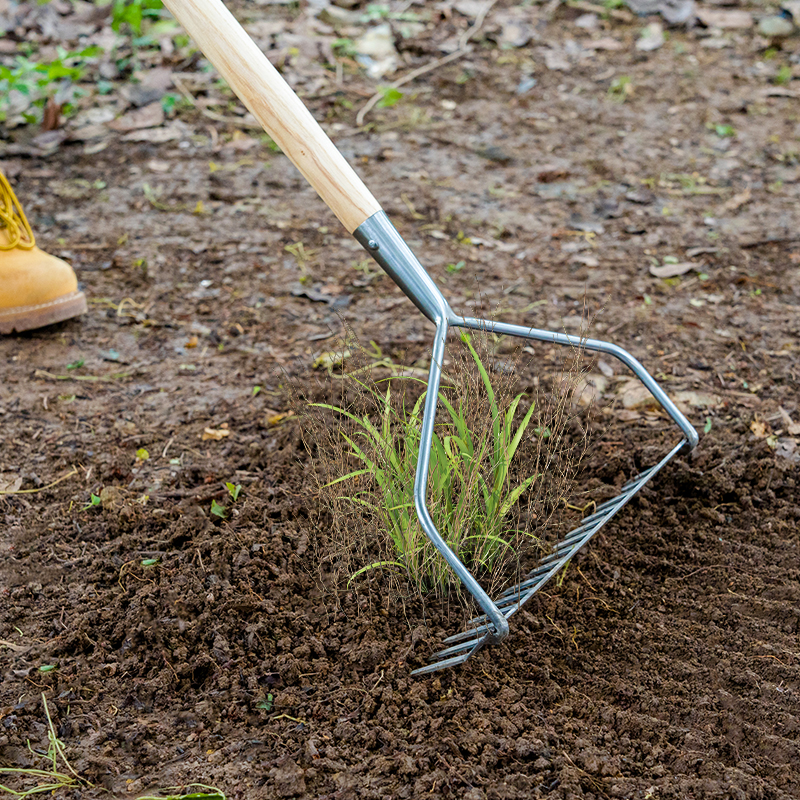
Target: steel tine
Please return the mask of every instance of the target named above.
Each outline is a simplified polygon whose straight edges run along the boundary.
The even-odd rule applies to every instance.
[[[443,639],[444,644],[449,644],[479,637],[490,629],[486,624],[481,624],[474,627],[470,627],[458,633],[452,635]],[[479,620],[484,618],[476,618]]]
[[[423,667],[416,669],[411,672],[411,676],[420,676],[444,669],[462,664],[473,655],[473,650],[461,655],[441,661],[436,661]]]
[[[481,641],[483,637],[472,638],[442,650],[435,653],[436,660],[443,660],[451,657],[454,655],[470,649],[476,646]],[[434,655],[430,658],[433,659]]]

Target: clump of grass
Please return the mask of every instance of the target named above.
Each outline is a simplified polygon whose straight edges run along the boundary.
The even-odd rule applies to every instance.
[[[40,769],[30,768],[0,767],[0,774],[22,783],[35,780],[35,785],[16,789],[0,784],[0,792],[15,798],[25,798],[40,794],[52,794],[61,789],[88,787],[92,785],[81,778],[71,765],[67,758],[63,744],[58,737],[49,710],[46,698],[43,692],[42,701],[48,725],[48,749],[43,758],[49,763],[49,767]],[[29,749],[32,755],[36,755],[29,744]]]
[[[522,532],[508,528],[509,511],[538,476],[530,475],[513,487],[509,481],[510,466],[535,409],[533,402],[515,431],[515,415],[524,394],[516,395],[503,415],[500,410],[490,376],[467,334],[461,334],[482,380],[491,415],[491,426],[473,430],[468,421],[467,400],[443,388],[438,399],[446,412],[433,436],[428,487],[435,524],[448,545],[470,569],[480,574],[490,572],[498,559],[512,548],[512,535]],[[393,384],[404,378],[387,378],[385,394],[381,394],[360,379],[354,379],[363,390],[373,395],[380,409],[379,425],[372,422],[368,414],[357,416],[338,406],[319,404],[356,424],[355,434],[340,432],[362,467],[327,483],[326,488],[365,477],[367,485],[344,497],[351,502],[365,508],[380,520],[391,541],[394,558],[362,566],[350,579],[376,568],[399,568],[421,591],[447,591],[451,572],[419,526],[414,507],[413,486],[419,452],[423,407],[427,391],[423,391],[410,410],[403,398],[397,408],[392,403]]]
[[[569,392],[539,403],[533,394],[514,390],[517,375],[514,365],[497,358],[489,351],[499,345],[487,335],[476,345],[464,334],[458,344],[449,347],[433,439],[427,495],[430,513],[443,538],[469,569],[487,584],[503,583],[512,569],[519,570],[520,557],[539,547],[541,533],[555,504],[546,500],[554,492],[563,497],[563,485],[574,473],[570,462],[564,467],[564,434]],[[328,416],[311,420],[306,429],[311,448],[315,450],[324,508],[332,510],[328,545],[337,569],[348,584],[386,571],[413,584],[420,593],[451,594],[459,588],[455,577],[417,522],[413,493],[427,381],[395,371],[383,379],[350,358],[350,373],[341,377],[341,403],[312,403],[312,407]]]

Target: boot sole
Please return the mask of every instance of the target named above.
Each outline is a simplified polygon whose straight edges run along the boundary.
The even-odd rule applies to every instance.
[[[36,305],[0,310],[0,334],[17,333],[50,325],[81,315],[87,311],[87,301],[83,292],[77,291],[45,303]]]

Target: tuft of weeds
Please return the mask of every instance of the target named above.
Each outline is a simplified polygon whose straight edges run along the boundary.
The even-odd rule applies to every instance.
[[[538,476],[529,474],[515,487],[509,483],[510,466],[536,407],[533,402],[515,430],[515,416],[524,393],[517,394],[502,414],[488,373],[466,332],[461,335],[478,370],[491,413],[491,426],[469,425],[466,399],[446,386],[438,395],[445,412],[433,437],[428,489],[432,501],[434,521],[448,545],[473,572],[490,573],[496,561],[511,549],[511,536],[523,532],[508,528],[509,511]],[[380,409],[379,424],[373,423],[368,414],[357,416],[342,408],[326,404],[318,404],[356,423],[355,435],[341,434],[362,467],[326,483],[325,488],[367,477],[366,486],[346,496],[349,501],[363,507],[380,519],[392,542],[394,559],[374,562],[356,570],[349,581],[374,568],[398,568],[424,592],[434,590],[446,593],[450,582],[450,570],[425,536],[415,517],[413,489],[422,427],[422,410],[428,390],[422,392],[410,410],[404,397],[396,408],[392,403],[393,384],[402,378],[387,378],[385,395],[356,378],[357,384],[376,398]]]
[[[71,789],[76,790],[82,787],[92,787],[91,783],[81,778],[67,759],[63,742],[58,737],[50,713],[45,694],[41,693],[42,701],[48,727],[48,748],[46,753],[41,755],[49,764],[46,768],[37,769],[31,768],[0,767],[0,776],[7,776],[16,782],[22,784],[33,781],[35,785],[25,786],[16,789],[0,783],[0,794],[6,794],[14,798],[26,798],[41,794],[54,794],[61,789]],[[40,755],[29,746],[30,753],[34,756]]]
[[[216,499],[212,499],[210,513],[222,519],[226,519],[228,516],[228,508],[226,505],[219,503]],[[231,502],[235,503],[238,499],[242,489],[242,485],[231,482],[224,482]]]
[[[61,113],[67,116],[74,110],[74,104],[81,91],[77,85],[89,65],[94,64],[103,51],[95,45],[71,53],[59,45],[56,49],[58,58],[48,62],[38,62],[22,55],[17,55],[12,66],[0,65],[0,122],[37,124],[41,123],[48,98],[52,98],[59,107]]]
[[[565,433],[570,423],[572,396],[579,372],[576,360],[556,383],[557,390],[547,397],[534,386],[532,391],[519,391],[517,366],[495,354],[501,344],[486,333],[473,343],[469,335],[449,344],[432,446],[427,498],[433,520],[448,545],[490,590],[507,581],[527,554],[539,550],[544,529],[573,476],[585,442],[585,430],[576,445]],[[325,546],[329,563],[341,586],[387,573],[397,582],[410,582],[420,594],[459,595],[458,581],[420,527],[414,509],[413,490],[427,381],[417,374],[402,374],[395,363],[388,377],[358,365],[359,357],[369,360],[371,353],[348,343],[353,354],[339,386],[340,401],[311,403],[304,428],[307,447],[314,456],[323,508],[330,509]]]

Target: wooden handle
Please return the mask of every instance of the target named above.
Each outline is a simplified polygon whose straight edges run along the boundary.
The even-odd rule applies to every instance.
[[[351,233],[381,207],[302,102],[220,0],[163,0],[167,7],[254,116],[300,171],[346,228]]]

